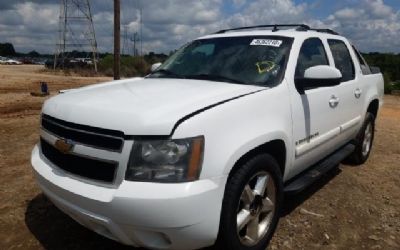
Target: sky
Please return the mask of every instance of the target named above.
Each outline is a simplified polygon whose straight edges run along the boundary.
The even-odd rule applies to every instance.
[[[400,0],[140,0],[121,0],[122,18],[121,23],[125,26],[129,35],[139,30],[140,16],[137,6],[142,6],[143,19],[142,32],[143,52],[163,52],[167,53],[200,36],[226,28],[253,25],[283,23],[304,23],[317,28],[330,28],[349,38],[362,52],[385,52],[400,53]],[[0,43],[11,42],[18,52],[27,52],[35,50],[41,53],[54,53],[58,37],[58,29],[60,6],[60,0],[0,0]],[[90,0],[99,52],[111,52],[113,48],[113,0]]]

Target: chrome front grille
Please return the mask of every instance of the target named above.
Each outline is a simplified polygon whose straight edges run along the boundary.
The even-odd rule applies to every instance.
[[[83,177],[89,180],[98,181],[109,184],[114,184],[118,175],[119,164],[121,161],[121,157],[124,145],[124,133],[120,131],[100,128],[73,123],[65,121],[43,114],[41,121],[42,128],[40,142],[42,155],[55,166],[71,174],[79,177]],[[63,146],[71,145],[71,147],[63,148]]]
[[[43,139],[41,138],[40,142],[42,154],[52,163],[59,168],[74,175],[98,181],[109,183],[113,182],[115,177],[118,166],[117,162],[95,159],[79,155],[71,154],[64,154],[58,150],[52,145]]]
[[[120,131],[105,129],[84,125],[77,124],[65,121],[43,114],[41,124],[43,129],[56,136],[65,139],[69,139],[81,144],[97,148],[113,151],[121,152],[123,146],[124,140],[124,133]]]

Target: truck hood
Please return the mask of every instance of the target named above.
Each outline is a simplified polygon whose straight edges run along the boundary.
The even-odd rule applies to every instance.
[[[264,87],[200,80],[176,79],[134,78],[89,86],[65,92],[47,100],[43,107],[43,113],[65,121],[97,127],[122,131],[127,135],[170,135],[177,121],[186,116],[201,109],[244,95],[266,88]]]

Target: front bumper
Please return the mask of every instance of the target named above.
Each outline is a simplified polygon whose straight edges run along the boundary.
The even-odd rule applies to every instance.
[[[156,249],[195,249],[211,245],[215,242],[218,233],[220,214],[226,178],[223,177],[211,180],[201,180],[187,183],[169,184],[124,181],[117,187],[107,187],[76,179],[54,166],[40,153],[40,148],[36,145],[32,153],[31,161],[38,184],[45,194],[58,208],[83,225],[102,235],[125,244]]]

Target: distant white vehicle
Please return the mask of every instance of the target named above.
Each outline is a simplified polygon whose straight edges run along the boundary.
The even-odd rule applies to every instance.
[[[15,60],[4,57],[0,57],[0,64],[7,65],[21,65],[22,63],[22,62]]]
[[[93,60],[90,58],[75,58],[74,61],[78,62],[82,62],[88,64],[93,64]]]
[[[3,57],[0,56],[0,64],[6,64],[6,62],[8,59],[9,58]]]
[[[85,58],[84,61],[86,64],[92,65],[93,64],[93,60],[89,58]]]
[[[10,59],[6,61],[8,63],[6,64],[13,65],[20,65],[23,63],[17,60]]]

